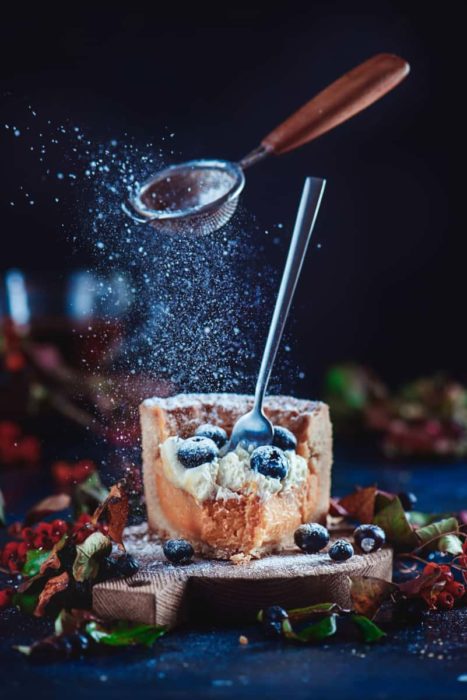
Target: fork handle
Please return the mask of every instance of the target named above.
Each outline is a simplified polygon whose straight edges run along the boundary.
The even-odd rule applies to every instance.
[[[307,177],[304,186],[281,282],[271,322],[258,376],[255,393],[255,408],[261,410],[264,397],[290,308],[293,297],[321,202],[326,183],[325,179]]]

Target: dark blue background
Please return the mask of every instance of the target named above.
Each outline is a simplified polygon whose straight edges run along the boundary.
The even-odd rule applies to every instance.
[[[42,4],[35,7],[9,6],[3,10],[0,31],[0,87],[6,120],[15,121],[29,103],[56,122],[70,118],[104,140],[127,131],[141,141],[159,137],[167,128],[176,133],[176,150],[185,157],[210,156],[240,158],[276,124],[340,74],[376,52],[398,52],[412,64],[412,74],[398,89],[354,120],[299,151],[265,163],[250,172],[244,202],[265,229],[280,220],[290,227],[305,174],[327,176],[328,187],[315,238],[323,244],[308,259],[294,306],[296,359],[308,372],[300,393],[316,395],[325,368],[335,360],[350,359],[368,362],[393,381],[441,369],[465,376],[462,280],[464,276],[466,247],[461,210],[463,204],[460,151],[464,133],[462,102],[464,80],[462,48],[464,41],[463,4],[454,0],[445,5],[390,0],[375,2],[312,2],[305,3],[192,3],[156,3],[148,7],[115,3]],[[7,203],[20,182],[34,182],[34,167],[13,149],[10,138],[4,145],[0,206],[3,228],[1,264],[49,271],[53,275],[88,262],[84,249],[73,257],[59,224],[80,220],[72,196],[58,211],[36,207],[11,208]],[[272,249],[266,262],[276,262]]]

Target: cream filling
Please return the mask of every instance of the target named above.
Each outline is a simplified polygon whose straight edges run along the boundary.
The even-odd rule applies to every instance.
[[[284,451],[290,466],[287,475],[282,481],[276,478],[269,477],[254,471],[250,467],[250,453],[240,446],[222,457],[194,468],[185,468],[179,461],[177,456],[178,448],[184,441],[178,437],[169,437],[160,447],[163,471],[166,478],[175,486],[186,491],[199,501],[203,501],[207,499],[222,499],[237,498],[241,495],[256,494],[263,498],[303,485],[306,481],[308,468],[306,460],[292,450]]]

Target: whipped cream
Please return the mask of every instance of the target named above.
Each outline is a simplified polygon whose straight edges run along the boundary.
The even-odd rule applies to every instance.
[[[306,460],[291,450],[285,451],[289,466],[287,475],[282,481],[276,478],[270,477],[254,471],[250,467],[250,453],[240,446],[223,456],[194,468],[185,468],[178,459],[177,454],[179,448],[184,440],[178,437],[170,437],[160,445],[162,464],[165,477],[175,486],[186,491],[198,500],[239,498],[241,495],[256,494],[262,498],[266,498],[281,491],[285,491],[304,484],[306,480],[308,468]]]

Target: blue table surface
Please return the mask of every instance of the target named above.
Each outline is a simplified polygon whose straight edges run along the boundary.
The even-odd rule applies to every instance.
[[[291,646],[265,639],[256,626],[186,628],[177,630],[158,641],[150,651],[125,651],[109,656],[37,666],[12,649],[13,644],[26,643],[48,632],[47,622],[28,618],[15,611],[5,611],[0,615],[1,685],[2,697],[9,698],[126,698],[131,694],[140,697],[175,698],[251,698],[259,696],[302,698],[379,698],[409,697],[413,700],[432,698],[459,698],[467,696],[467,609],[441,613],[433,613],[416,626],[391,632],[384,642],[371,646],[350,641],[338,641],[322,646]],[[391,464],[337,450],[333,475],[333,491],[337,496],[349,492],[356,485],[378,484],[381,488],[391,491],[411,490],[417,494],[419,510],[444,512],[467,509],[467,467],[465,463],[413,464]],[[31,477],[34,501],[40,494],[40,480]],[[0,484],[4,486],[7,480],[23,478],[3,473]],[[250,642],[244,646],[239,644],[239,634],[246,635]]]

